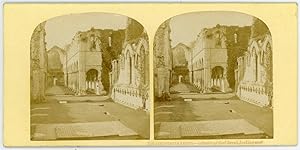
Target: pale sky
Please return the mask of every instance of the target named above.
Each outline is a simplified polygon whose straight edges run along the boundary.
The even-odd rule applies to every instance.
[[[252,16],[241,13],[233,12],[198,12],[194,13],[190,13],[177,16],[171,18],[170,25],[171,30],[170,37],[172,41],[171,46],[172,44],[172,47],[176,46],[177,44],[181,42],[187,45],[188,45],[193,41],[195,40],[197,36],[203,28],[208,28],[215,27],[217,24],[224,25],[250,26],[252,24],[253,18]]]
[[[67,15],[50,19],[46,22],[46,28],[45,26],[46,33],[46,37],[45,37],[47,44],[47,49],[49,49],[56,45],[62,48],[64,48],[67,44],[71,43],[71,41],[75,34],[79,31],[86,31],[90,29],[93,27],[96,29],[122,29],[126,28],[127,17],[125,16],[113,14],[105,13],[84,13],[82,14],[77,14]]]

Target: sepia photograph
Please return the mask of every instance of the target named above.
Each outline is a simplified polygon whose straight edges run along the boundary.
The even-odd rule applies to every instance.
[[[92,147],[204,147],[236,148],[247,147],[295,147],[299,143],[298,132],[298,73],[298,7],[297,3],[154,3],[72,3],[33,3],[3,3],[3,144],[3,148],[24,147],[48,148],[61,147],[77,148]]]
[[[237,12],[225,11],[211,11],[209,12],[194,12],[178,15],[171,18],[162,23],[157,30],[154,39],[154,101],[154,115],[155,139],[159,140],[170,139],[268,139],[273,138],[273,88],[272,37],[268,27],[262,20],[253,16]]]
[[[37,25],[32,34],[30,44],[30,138],[34,141],[63,140],[118,140],[149,139],[150,135],[150,121],[149,113],[150,109],[149,88],[149,45],[148,36],[143,26],[137,21],[126,16],[116,14],[104,13],[83,13],[81,14],[68,14],[49,19]]]

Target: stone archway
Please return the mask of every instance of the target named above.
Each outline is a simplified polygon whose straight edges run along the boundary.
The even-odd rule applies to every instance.
[[[183,81],[183,77],[184,76],[180,75],[178,77],[178,83],[182,83]]]
[[[224,68],[221,66],[214,66],[216,67],[212,68],[211,73],[211,88],[214,90],[220,91],[224,91],[225,87],[224,86]]]
[[[89,69],[86,73],[86,88],[88,92],[95,93],[97,92],[98,76],[98,71],[95,69]]]

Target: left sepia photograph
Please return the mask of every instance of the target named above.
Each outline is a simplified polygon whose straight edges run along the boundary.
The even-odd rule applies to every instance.
[[[148,36],[144,28],[138,21],[123,15],[107,13],[85,13],[81,14],[68,14],[46,20],[38,25],[33,31],[30,43],[30,137],[32,141],[65,140],[118,140],[149,139],[150,133],[149,65],[149,45]]]

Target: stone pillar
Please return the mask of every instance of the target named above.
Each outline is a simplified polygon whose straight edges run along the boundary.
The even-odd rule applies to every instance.
[[[221,78],[223,78],[223,82],[224,90],[223,92],[231,92],[232,90],[231,88],[230,90],[229,84],[227,80],[227,67],[224,67],[223,77]]]
[[[214,85],[221,87],[221,79],[218,77],[216,80],[216,84]]]
[[[40,86],[39,85],[40,89],[40,98],[42,102],[45,100],[45,96],[46,86],[46,81],[45,83],[46,79],[46,74],[45,69],[41,69],[40,76],[40,84],[39,82]]]
[[[130,54],[126,54],[125,60],[124,73],[124,77],[126,80],[125,79],[124,83],[129,84],[130,84],[130,61],[131,57],[130,59]]]
[[[204,68],[202,68],[201,73],[201,82],[200,80],[201,84],[201,89],[203,92],[205,85],[205,78],[204,80],[205,76],[205,73]]]
[[[96,88],[96,94],[99,95],[105,95],[107,93],[104,89],[104,87],[101,81],[102,67],[99,71],[98,69],[98,76],[96,82],[97,82],[96,85],[95,90]]]
[[[199,74],[198,81],[199,87],[197,88],[201,89],[202,87],[201,83],[202,75],[202,70],[199,70]]]
[[[146,51],[145,55],[144,59],[145,57],[144,64],[144,70],[145,84],[148,85],[149,85],[149,80],[150,82],[149,78],[150,80],[149,75],[149,70],[150,72],[149,67],[149,53],[147,52]]]
[[[95,87],[95,81],[93,79],[92,84],[91,90],[92,88],[94,91]]]
[[[114,70],[112,76],[113,79],[112,82],[113,85],[111,87],[117,82],[118,75],[117,71],[118,73],[118,60],[114,60]]]
[[[222,78],[220,81],[220,90],[223,92],[225,92],[224,80],[226,79]]]
[[[130,79],[131,77],[131,85],[135,85],[136,83],[135,84],[136,80],[136,74],[135,63],[135,59],[131,59],[131,63],[130,66],[131,64],[130,70],[131,68],[131,72],[130,77],[131,75]],[[135,58],[134,56],[133,58]]]
[[[112,64],[111,62],[112,66],[112,70],[109,76],[110,83],[110,87],[112,87],[115,82],[116,76],[116,60],[112,60]]]
[[[95,89],[96,95],[100,95],[100,91],[99,82],[95,82]]]
[[[121,63],[120,65],[121,61],[119,58],[117,61],[116,72],[115,84],[116,83],[117,83],[119,79],[120,75],[120,71],[121,67],[120,68]]]
[[[161,97],[163,92],[165,92],[169,93],[169,70],[165,67],[163,68],[157,68],[157,88],[158,92],[157,90],[158,95],[156,96]]]
[[[38,86],[40,86],[39,81],[40,83],[39,78],[40,80],[39,75],[40,77],[39,72],[38,70],[33,70],[32,73],[32,84],[31,82],[32,86],[31,88],[32,94],[32,100],[35,102],[39,102],[40,100],[39,93],[40,95],[39,91],[40,87]]]
[[[30,43],[30,51],[31,55],[30,56],[31,61],[30,59],[31,85],[31,91],[30,89],[32,102],[36,103],[43,102],[45,99],[46,82],[47,68],[47,56],[45,44],[45,26],[46,22],[43,22],[37,26],[33,32]]]

